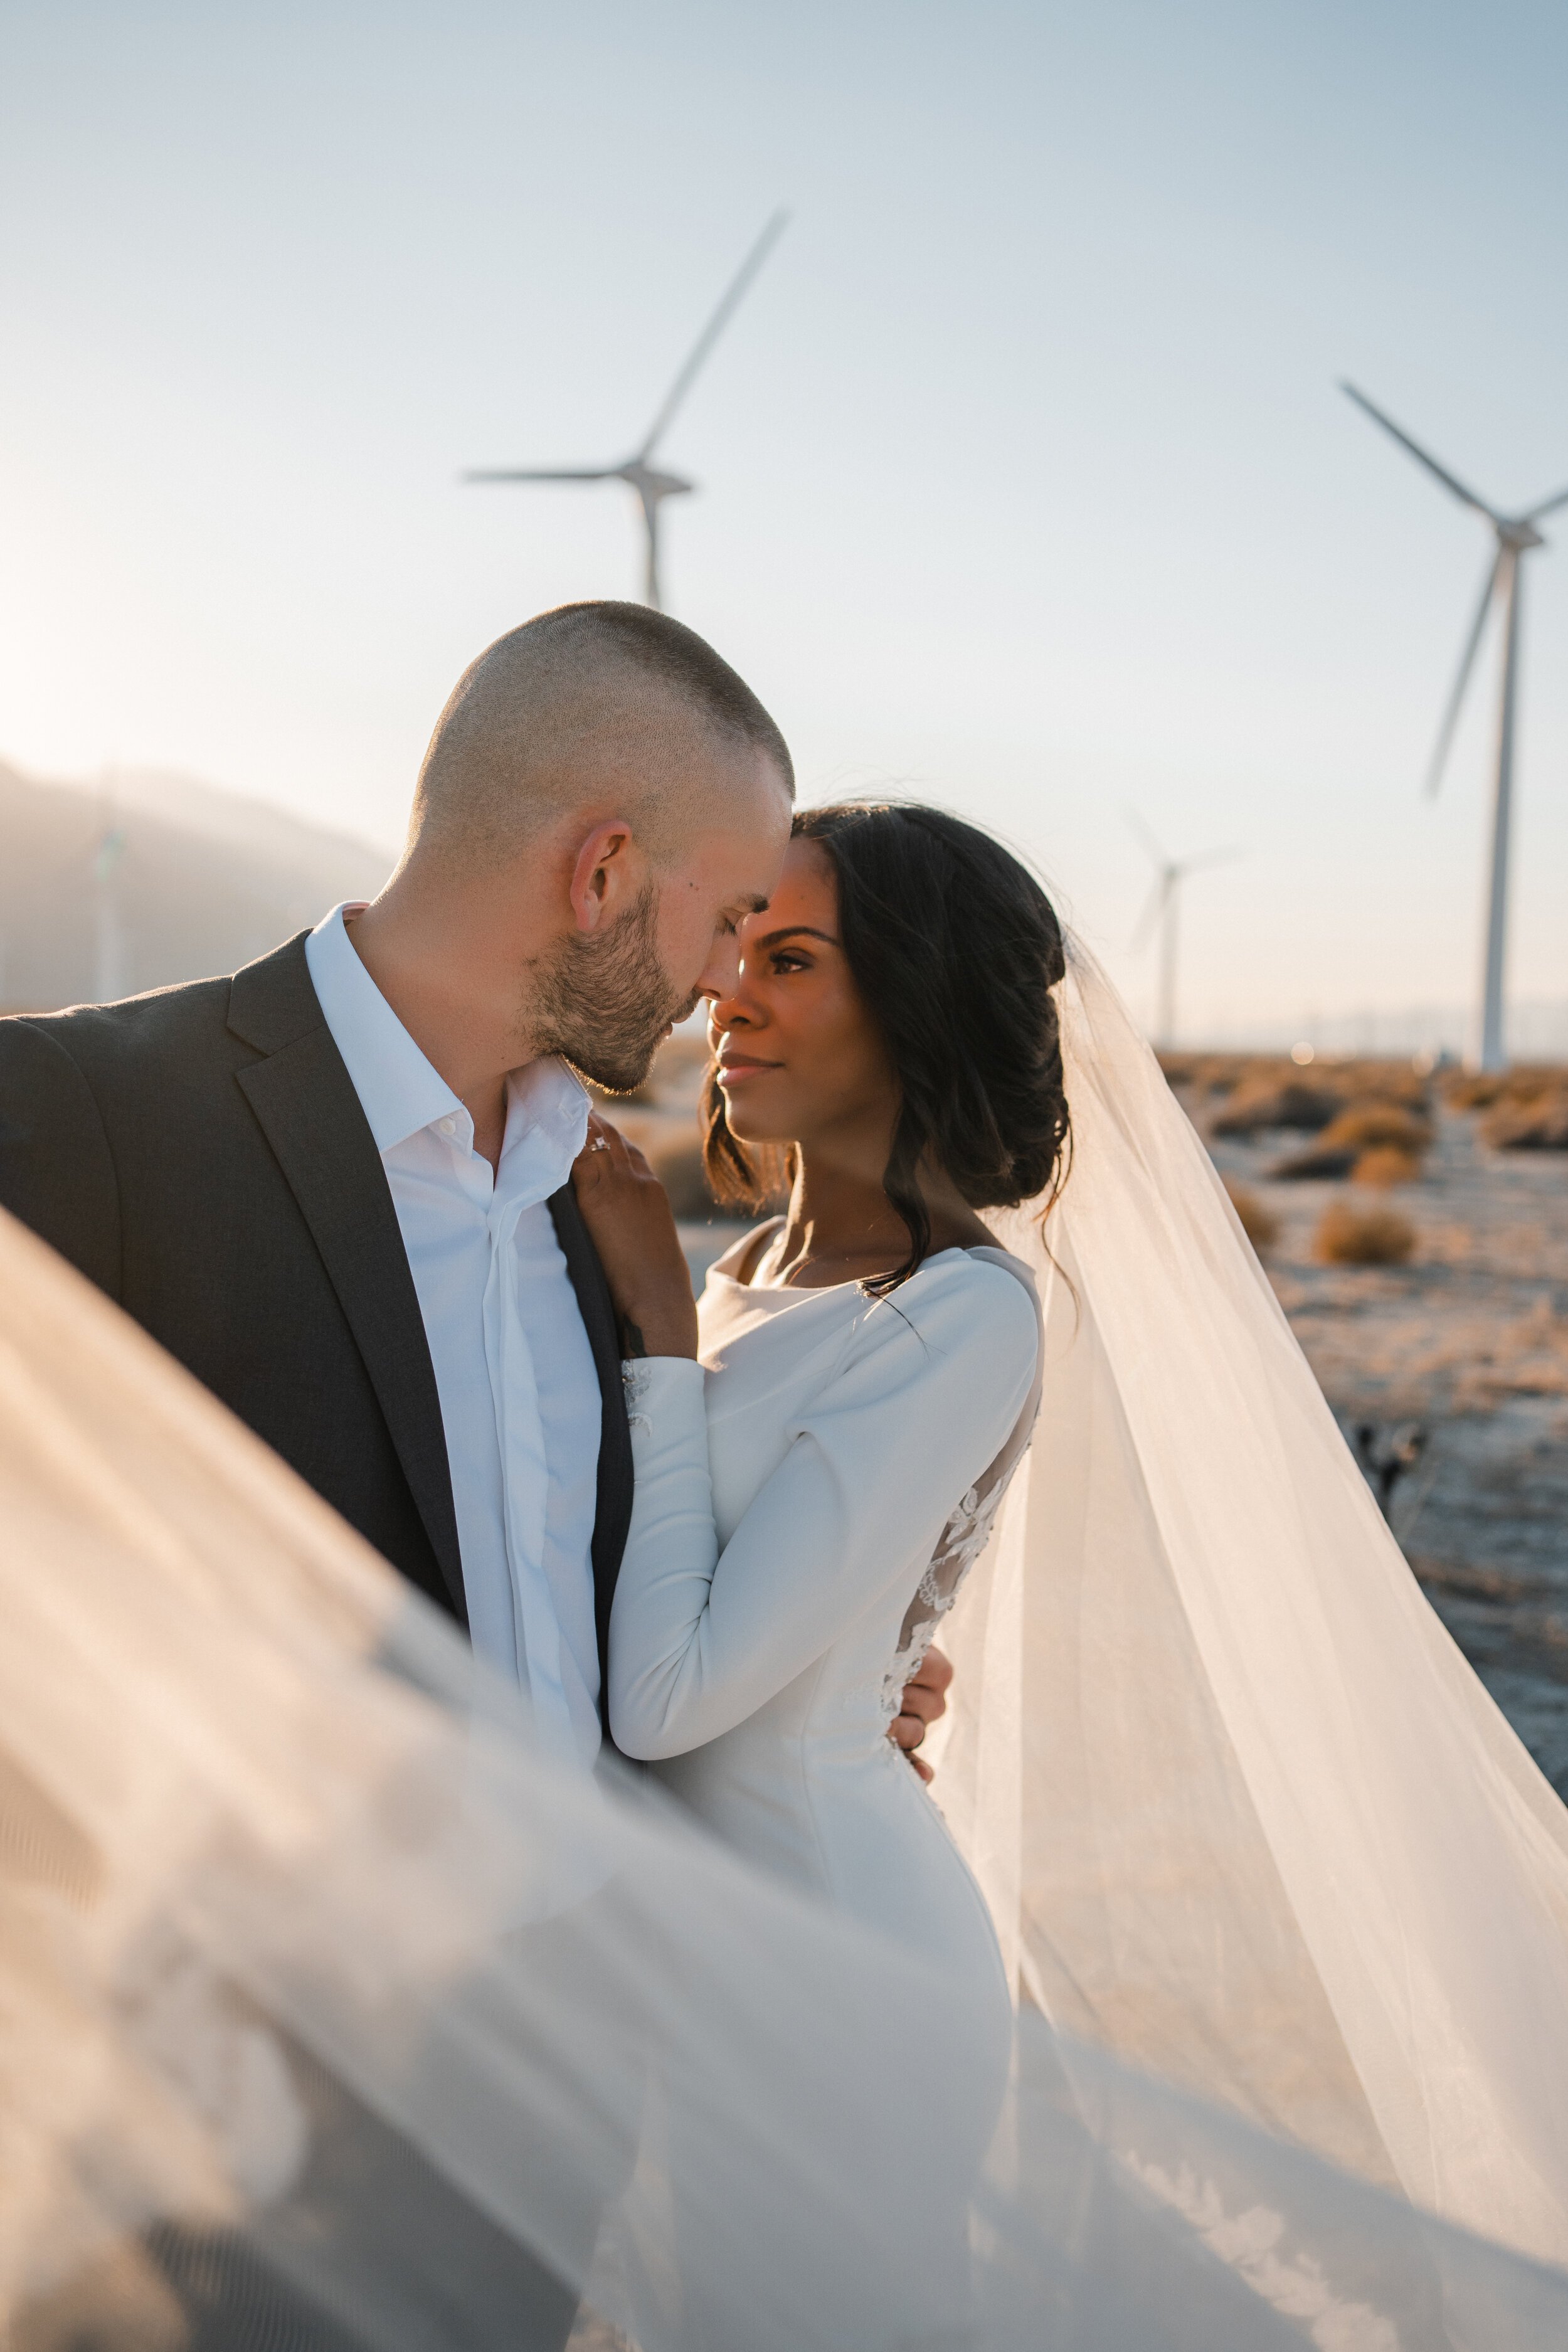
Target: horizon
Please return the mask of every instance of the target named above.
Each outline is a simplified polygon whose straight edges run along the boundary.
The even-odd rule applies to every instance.
[[[400,846],[342,832],[257,795],[234,793],[221,785],[188,774],[153,769],[106,770],[84,778],[32,776],[0,752],[0,778],[9,774],[28,786],[75,794],[95,822],[107,813],[121,833],[132,834],[137,822],[150,817],[157,828],[210,841],[237,835],[237,824],[214,830],[209,819],[222,814],[297,828],[300,844],[382,856],[394,866]],[[1457,999],[1447,1003],[1402,1003],[1353,1007],[1328,1016],[1307,1005],[1299,1018],[1232,1019],[1194,1034],[1183,1027],[1171,1049],[1178,1053],[1234,1052],[1284,1055],[1306,1043],[1320,1060],[1422,1057],[1462,1058],[1467,1049],[1473,1009]],[[1520,1062],[1568,1060],[1568,998],[1514,999],[1514,1058]],[[0,977],[5,970],[5,936],[0,923]],[[694,1013],[683,1028],[694,1031],[705,1016]],[[0,985],[0,1010],[30,1009],[8,1004]],[[127,787],[143,792],[140,802],[127,795]]]

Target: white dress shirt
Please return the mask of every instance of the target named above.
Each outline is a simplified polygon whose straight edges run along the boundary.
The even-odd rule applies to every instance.
[[[561,1062],[543,1058],[509,1076],[507,1121],[498,1172],[474,1149],[471,1116],[403,1027],[353,949],[339,906],[306,941],[310,978],[382,1157],[422,1313],[443,1419],[473,1646],[528,1690],[542,1736],[560,1753],[591,1765],[600,1747],[599,1676],[591,1553],[603,1400],[588,1340],[546,1201],[565,1181],[585,1138],[589,1097]]]

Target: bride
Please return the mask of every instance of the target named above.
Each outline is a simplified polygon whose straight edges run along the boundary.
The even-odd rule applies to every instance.
[[[765,1867],[948,1969],[968,2015],[993,2014],[998,2093],[1012,2020],[1008,1987],[988,1908],[921,1780],[886,1734],[901,1690],[978,1551],[1032,1430],[1040,1394],[1040,1309],[1029,1268],[998,1245],[976,1211],[1051,1195],[1069,1128],[1052,991],[1065,972],[1061,932],[1045,893],[999,845],[953,818],[922,810],[849,807],[800,817],[773,901],[743,925],[737,986],[713,1005],[707,1164],[729,1195],[755,1202],[787,1155],[789,1210],[743,1236],[713,1267],[698,1309],[667,1200],[639,1153],[598,1121],[574,1175],[626,1331],[637,1499],[610,1627],[609,1723],[617,1748],[641,1760],[717,1833]]]
[[[1453,2220],[1555,2263],[1568,2259],[1568,1815],[1426,1603],[1373,1503],[1201,1146],[1117,997],[1079,947],[1015,860],[969,825],[924,809],[847,807],[800,816],[779,894],[743,927],[740,983],[713,1011],[707,1164],[720,1190],[758,1201],[787,1172],[789,1209],[721,1258],[695,1310],[665,1197],[636,1151],[601,1126],[574,1175],[625,1322],[638,1495],[610,1633],[611,1729],[728,1843],[850,1916],[955,1969],[1003,2029],[1001,1997]],[[942,1813],[880,1736],[894,1687],[955,1600],[944,1643],[958,1669],[952,1716],[936,1732]],[[1186,2211],[1180,2172],[1157,2189]]]

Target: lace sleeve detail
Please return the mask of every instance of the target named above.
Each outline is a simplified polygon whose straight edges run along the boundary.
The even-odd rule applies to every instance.
[[[1002,1500],[1031,1439],[1042,1393],[1042,1373],[1038,1360],[1032,1391],[1003,1449],[982,1475],[963,1495],[942,1529],[903,1620],[895,1654],[884,1677],[881,1706],[889,1722],[899,1712],[904,1685],[922,1663],[942,1618],[952,1609],[968,1572],[989,1541]]]
[[[998,1509],[1013,1475],[1026,1450],[1038,1405],[1037,1389],[1002,1453],[977,1483],[968,1489],[944,1527],[902,1622],[897,1648],[883,1682],[882,1705],[889,1720],[899,1713],[902,1688],[922,1662],[942,1618],[952,1610],[969,1571],[990,1539]]]
[[[647,1402],[652,1386],[652,1376],[644,1360],[623,1360],[621,1370],[629,1427],[650,1427],[649,1417],[643,1409]]]

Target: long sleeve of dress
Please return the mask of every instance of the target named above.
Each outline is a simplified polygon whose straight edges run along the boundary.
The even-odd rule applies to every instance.
[[[928,1265],[887,1301],[868,1301],[823,1390],[791,1424],[785,1454],[720,1551],[714,1519],[700,1366],[679,1360],[653,1360],[632,1368],[629,1383],[637,1498],[610,1622],[609,1706],[612,1735],[624,1754],[651,1759],[679,1754],[721,1737],[804,1672],[858,1617],[897,1591],[906,1603],[949,1517],[1005,1445],[1030,1394],[1038,1341],[1035,1304],[1020,1282],[1004,1269],[959,1255]]]

